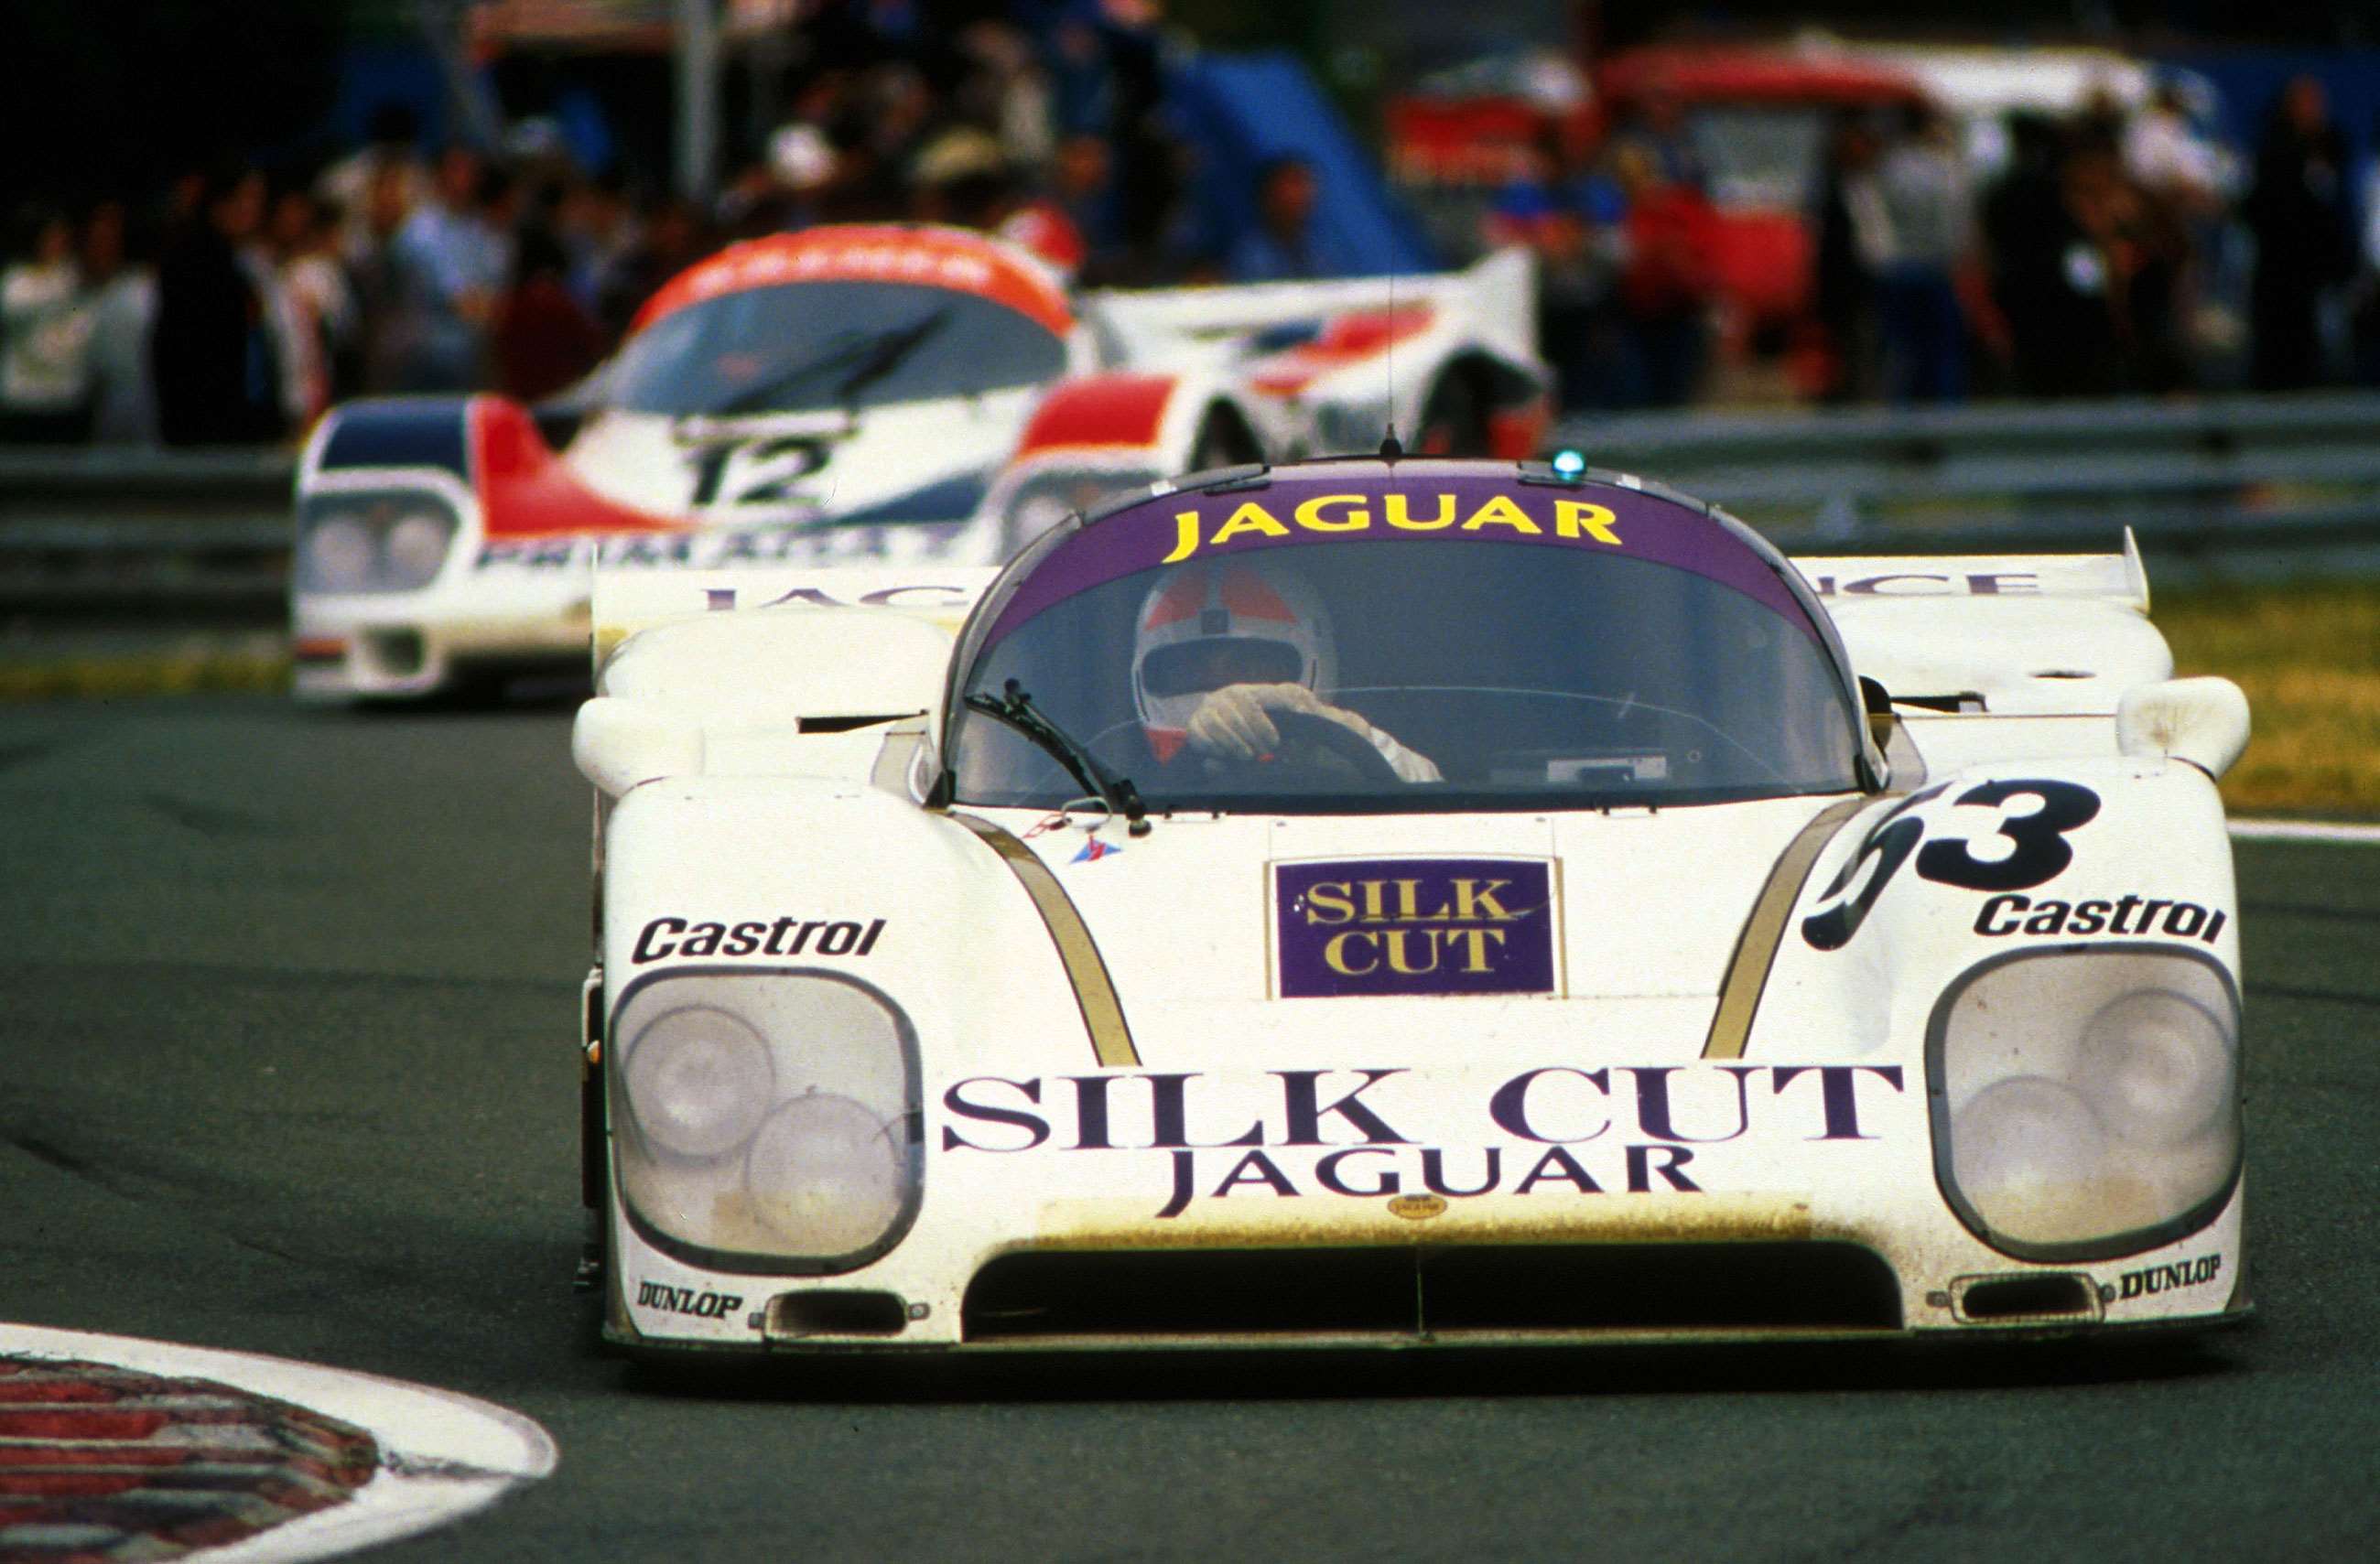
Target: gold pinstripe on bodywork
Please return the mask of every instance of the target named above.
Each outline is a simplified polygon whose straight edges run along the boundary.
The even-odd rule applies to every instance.
[[[1702,1056],[1706,1059],[1742,1058],[1758,1003],[1802,888],[1822,849],[1846,821],[1876,800],[1872,794],[1842,800],[1818,812],[1797,834],[1779,855],[1751,912],[1730,961]]]
[[[1029,896],[1048,927],[1084,1017],[1099,1064],[1106,1067],[1137,1066],[1140,1061],[1112,982],[1084,920],[1052,871],[1019,838],[989,820],[954,811],[951,817],[985,841],[1009,867]]]

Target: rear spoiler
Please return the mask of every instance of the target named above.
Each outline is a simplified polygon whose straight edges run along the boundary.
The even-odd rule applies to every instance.
[[[953,634],[1000,571],[994,567],[923,564],[821,567],[759,566],[700,570],[622,563],[608,543],[596,560],[589,612],[593,665],[597,673],[626,637],[655,625],[715,613],[798,603],[834,608],[879,608],[924,618]]]
[[[1535,361],[1536,348],[1535,258],[1525,248],[1514,247],[1492,252],[1461,272],[1427,274],[1088,293],[1083,299],[1083,309],[1124,340],[1130,359],[1138,361],[1160,350],[1165,341],[1232,339],[1294,321],[1422,304],[1464,321],[1479,343],[1523,362]]]
[[[2127,527],[2121,553],[2103,554],[1879,555],[1794,556],[1791,561],[1817,594],[1837,608],[1874,598],[1928,597],[2081,599],[2114,602],[2145,615],[2150,606],[2149,586],[2134,536]]]

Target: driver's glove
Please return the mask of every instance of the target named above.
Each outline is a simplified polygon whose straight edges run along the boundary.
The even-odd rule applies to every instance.
[[[1208,693],[1189,720],[1186,730],[1188,744],[1199,752],[1228,759],[1252,760],[1277,750],[1281,742],[1279,732],[1268,714],[1268,709],[1288,709],[1331,718],[1341,716],[1300,683],[1241,684],[1222,686]]]
[[[1410,782],[1435,782],[1443,780],[1438,768],[1427,758],[1410,750],[1357,714],[1323,701],[1302,684],[1282,683],[1230,685],[1208,693],[1189,721],[1186,731],[1189,745],[1198,752],[1220,758],[1251,760],[1272,752],[1280,746],[1279,731],[1267,713],[1269,709],[1294,710],[1330,721],[1360,735],[1378,749],[1402,780]]]

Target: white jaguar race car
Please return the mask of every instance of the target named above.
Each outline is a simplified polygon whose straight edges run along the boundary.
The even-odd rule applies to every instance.
[[[1511,251],[1451,276],[1067,296],[1055,275],[1023,249],[965,229],[882,225],[824,227],[733,245],[667,284],[645,308],[619,355],[565,402],[533,409],[501,397],[371,399],[337,408],[310,439],[300,464],[292,594],[294,685],[303,698],[407,697],[536,665],[584,666],[590,560],[608,539],[616,567],[665,571],[844,559],[993,565],[1084,499],[1200,466],[1372,446],[1391,423],[1427,447],[1460,454],[1531,455],[1547,413],[1527,254]]]
[[[576,721],[576,760],[598,789],[598,961],[584,995],[585,1176],[609,1340],[633,1349],[793,1352],[1148,1346],[1488,1344],[1764,1337],[1981,1338],[2224,1323],[2245,1314],[2238,903],[2216,778],[2246,742],[2246,704],[2227,680],[2174,678],[2135,555],[1788,559],[1732,517],[1649,482],[1569,467],[1408,458],[1208,471],[1061,521],[999,572],[876,567],[598,576],[598,692]]]

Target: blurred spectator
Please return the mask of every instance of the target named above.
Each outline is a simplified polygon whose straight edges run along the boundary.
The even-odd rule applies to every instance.
[[[1000,143],[1004,164],[1026,179],[1035,179],[1046,173],[1055,154],[1056,136],[1050,84],[1037,61],[1030,40],[1017,28],[994,20],[981,20],[965,29],[960,44],[972,67],[953,96],[957,116],[991,128]]]
[[[2357,382],[2367,387],[2380,387],[2380,116],[2374,116],[2373,155],[2367,163],[2360,191],[2362,226],[2358,238],[2358,265],[2351,328],[2355,350]]]
[[[2257,246],[2251,288],[2252,382],[2260,391],[2295,390],[2313,386],[2327,379],[2319,321],[2326,297],[2352,271],[2346,142],[2329,115],[2323,86],[2312,77],[2300,77],[2288,83],[2269,117],[2242,214]]]
[[[574,297],[590,315],[600,317],[602,280],[636,245],[639,231],[622,177],[609,173],[590,180],[575,181],[566,190],[555,214],[556,234],[569,259],[568,282]]]
[[[2117,376],[2117,343],[2105,265],[2095,242],[2073,215],[2060,128],[2047,118],[2027,114],[2010,121],[2011,154],[2007,171],[1990,190],[1984,205],[1983,225],[1990,259],[1992,299],[2005,321],[2012,386],[2022,395],[2039,397],[2100,394],[2113,389]]]
[[[419,125],[411,107],[393,102],[374,109],[367,124],[367,144],[358,152],[327,166],[315,180],[315,194],[329,209],[343,214],[346,226],[342,248],[353,249],[364,240],[363,231],[376,204],[394,200],[407,212],[434,196],[433,182],[419,151]]]
[[[972,125],[953,124],[935,135],[919,149],[908,170],[913,213],[922,220],[988,229],[995,220],[1007,180],[1003,153],[997,139],[989,132]]]
[[[1707,357],[1710,309],[1718,291],[1711,258],[1716,247],[1717,214],[1695,187],[1666,177],[1653,151],[1639,142],[1621,144],[1612,160],[1613,173],[1626,200],[1626,260],[1619,284],[1643,404],[1656,407],[1682,406],[1693,399],[1702,379]]]
[[[76,256],[75,231],[63,212],[37,208],[21,216],[14,260],[0,273],[0,437],[13,443],[67,443],[84,440],[90,426],[91,384],[90,352],[92,319]]]
[[[299,188],[284,191],[273,200],[267,234],[277,283],[284,403],[297,429],[305,430],[341,395],[351,393],[358,380],[359,332],[355,297],[335,249],[336,233],[310,194]]]
[[[2223,201],[2222,161],[2216,148],[2197,133],[2191,123],[2180,86],[2168,80],[2157,85],[2149,103],[2122,132],[2122,158],[2125,173],[2151,198],[2167,204],[2182,222],[2196,222],[2217,212]]]
[[[509,284],[495,306],[492,333],[496,390],[524,401],[537,401],[561,391],[590,371],[602,357],[605,337],[594,318],[573,296],[567,285],[568,256],[552,229],[531,223],[519,234]]]
[[[1115,282],[1128,263],[1121,224],[1117,223],[1114,164],[1100,136],[1071,136],[1058,145],[1048,194],[1031,199],[1002,226],[1002,233],[1073,273],[1089,286]]]
[[[1879,270],[1890,255],[1894,241],[1876,173],[1881,147],[1875,130],[1863,116],[1846,113],[1831,127],[1818,187],[1814,228],[1813,312],[1825,341],[1825,370],[1818,394],[1821,401],[1834,404],[1871,398],[1877,393],[1880,342],[1878,317]]]
[[[403,382],[404,357],[407,348],[404,266],[398,240],[410,215],[409,183],[402,168],[383,166],[376,171],[365,193],[362,212],[351,215],[343,234],[341,260],[355,300],[358,325],[357,335],[357,389],[370,394],[395,391]]]
[[[510,264],[510,228],[516,211],[516,188],[507,174],[487,165],[468,148],[453,147],[439,161],[436,195],[413,212],[396,239],[405,338],[399,384],[414,393],[471,390],[479,383],[489,319]]]
[[[912,66],[901,64],[883,67],[863,79],[855,106],[841,127],[839,163],[847,164],[850,176],[839,182],[844,217],[861,220],[889,220],[906,216],[910,166],[925,146],[938,106],[925,76]]]
[[[615,338],[626,333],[642,304],[667,281],[702,257],[710,249],[698,213],[690,204],[674,199],[659,203],[643,220],[638,240],[606,273],[600,291],[597,315],[607,334]]]
[[[265,180],[250,168],[207,176],[195,189],[196,210],[178,223],[160,261],[151,358],[162,439],[168,444],[263,443],[278,440],[285,431],[272,301],[246,251],[259,236],[264,213]]]
[[[1356,270],[1359,261],[1327,232],[1317,233],[1313,221],[1318,192],[1314,170],[1303,158],[1285,154],[1269,158],[1258,167],[1256,178],[1257,224],[1234,245],[1225,265],[1228,275],[1235,282],[1302,280],[1344,276]]]
[[[1109,84],[1105,123],[1085,127],[1106,134],[1112,146],[1111,201],[1124,261],[1117,282],[1144,285],[1173,278],[1188,246],[1177,229],[1184,220],[1184,149],[1167,126],[1166,93],[1160,30],[1160,7],[1154,0],[1100,0],[1101,42]],[[1357,269],[1358,257],[1327,255],[1325,275],[1345,275]]]
[[[1656,90],[1630,111],[1613,134],[1613,152],[1634,146],[1651,157],[1661,183],[1707,193],[1708,174],[1686,122],[1684,109],[1673,91]]]
[[[2096,246],[2107,280],[2107,295],[2120,356],[2119,389],[2166,394],[2188,388],[2192,379],[2183,341],[2180,302],[2189,255],[2187,236],[2173,211],[2129,179],[2112,147],[2086,144],[2070,160],[2068,182],[2077,220]]]
[[[1973,244],[1975,213],[1963,162],[1949,120],[1928,104],[1907,110],[1903,135],[1884,155],[1876,175],[1889,244],[1878,272],[1879,316],[1887,394],[1897,402],[1949,402],[1962,399],[1966,390],[1965,321],[1958,297],[1956,273]]]
[[[102,443],[149,445],[158,441],[158,414],[149,359],[149,345],[156,316],[156,280],[146,235],[139,234],[124,202],[110,200],[94,209],[84,229],[83,261],[92,318],[91,358],[93,385],[91,438]]]
[[[1567,138],[1550,130],[1530,150],[1517,176],[1500,189],[1483,223],[1482,236],[1490,247],[1525,246],[1536,256],[1539,349],[1556,373],[1560,404],[1571,408],[1609,408],[1621,400],[1621,344],[1617,293],[1625,203],[1617,184],[1576,157]]]
[[[746,239],[804,225],[795,192],[779,178],[771,162],[758,160],[742,167],[728,180],[715,206],[717,224],[723,237],[731,241]]]

